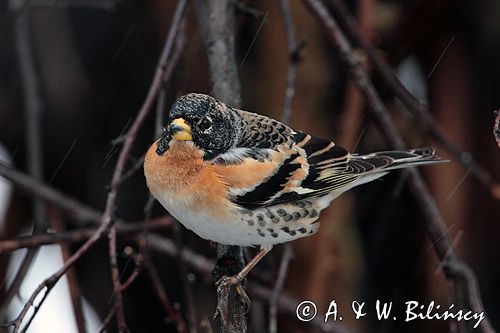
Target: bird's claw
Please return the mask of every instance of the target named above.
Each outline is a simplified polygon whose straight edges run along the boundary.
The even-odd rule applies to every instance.
[[[251,303],[250,299],[245,291],[241,285],[241,281],[238,277],[234,276],[228,277],[229,276],[224,276],[216,282],[217,292],[219,294],[225,290],[223,289],[229,290],[230,286],[234,286],[237,293],[241,302],[245,305],[246,312],[248,312]]]

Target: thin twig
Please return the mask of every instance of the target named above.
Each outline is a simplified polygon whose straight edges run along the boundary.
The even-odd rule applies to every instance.
[[[11,239],[1,240],[0,243],[0,255],[21,249],[41,246],[58,243],[78,243],[86,240],[89,238],[96,232],[97,228],[84,228],[71,231],[53,233],[49,233],[31,236],[25,236]],[[172,225],[172,217],[162,217],[160,218],[153,219],[146,221],[131,222],[123,223],[117,223],[117,232],[121,234],[130,234],[145,231],[160,230],[168,228]]]
[[[106,202],[102,223],[108,226],[109,250],[111,273],[116,306],[116,318],[119,332],[127,332],[128,330],[125,319],[122,298],[120,279],[120,274],[118,269],[116,247],[116,228],[113,222],[117,195],[118,185],[123,174],[128,155],[136,138],[139,129],[150,111],[161,86],[162,79],[164,80],[164,74],[166,65],[173,48],[175,39],[187,6],[187,0],[179,0],[166,40],[164,48],[157,65],[154,77],[146,98],[134,122],[129,130],[116,164],[115,170],[112,177],[111,186]]]
[[[290,243],[286,243],[284,246],[284,252],[281,261],[276,282],[272,294],[270,301],[269,316],[269,333],[277,333],[277,324],[278,300],[283,290],[285,280],[286,280],[288,269],[289,264],[293,257],[293,251],[292,247]]]
[[[144,263],[146,269],[148,273],[156,294],[163,308],[168,316],[175,324],[177,332],[182,333],[187,333],[187,327],[181,315],[172,305],[169,297],[161,283],[158,273],[155,267],[147,250],[146,249],[146,253]]]
[[[188,276],[186,265],[181,255],[181,252],[184,245],[182,238],[182,228],[179,223],[174,223],[173,228],[174,236],[178,251],[177,260],[179,269],[180,279],[185,300],[186,300],[186,312],[190,330],[193,333],[198,333],[198,324],[196,304]],[[184,20],[181,25],[175,47],[179,54],[183,51],[187,43],[186,32],[186,21]]]
[[[266,12],[259,10],[248,5],[242,0],[231,0],[235,6],[238,11],[244,14],[250,15],[251,16],[256,19],[260,19],[266,15]]]
[[[143,167],[143,165],[145,158],[145,154],[143,154],[134,164],[129,170],[125,172],[121,178],[118,183],[118,186],[125,182],[127,180],[131,177],[139,170]]]
[[[300,55],[303,46],[297,45],[295,34],[295,30],[288,0],[279,0],[280,9],[282,14],[283,24],[287,40],[287,46],[289,58],[288,75],[282,114],[282,122],[288,125],[292,114],[292,104],[295,93],[295,86],[297,70],[297,66],[302,57]],[[293,257],[293,251],[291,243],[285,243],[284,249],[276,281],[270,302],[269,313],[269,324],[268,329],[270,333],[277,333],[277,328],[278,300],[283,290],[285,280],[287,275],[289,263]]]
[[[267,20],[269,13],[269,11],[267,11],[263,17],[258,27],[256,32],[255,32],[254,36],[249,45],[240,64],[239,68],[242,69],[245,62],[257,38],[264,24]]]
[[[460,278],[466,281],[466,290],[460,289],[461,284],[457,284],[455,299],[459,299],[461,294],[466,295],[468,303],[473,311],[479,313],[484,311],[478,288],[471,288],[478,285],[476,279],[470,268],[463,263],[452,248],[452,244],[446,233],[446,225],[419,172],[415,169],[408,169],[410,184],[413,194],[427,222],[427,230],[430,240],[435,243],[434,248],[439,259],[445,266],[444,272],[447,279],[453,283]],[[338,50],[341,58],[349,68],[351,76],[362,92],[371,107],[370,111],[374,114],[387,138],[396,149],[405,149],[403,140],[380,98],[369,79],[367,74],[354,55],[352,47],[334,19],[319,0],[303,0],[324,27],[334,45]],[[495,332],[487,316],[480,324],[481,332]]]
[[[181,38],[178,36],[176,40],[178,43],[174,49],[172,54],[171,59],[166,65],[164,73],[164,78],[170,78],[173,74],[176,65],[177,65],[187,46],[187,42],[186,38]],[[165,102],[166,94],[164,88],[165,82],[163,81],[158,94],[157,104],[155,118],[155,139],[161,135],[163,118],[162,118],[165,106]],[[145,154],[143,154],[134,164],[128,171],[124,173],[122,177],[118,183],[120,185],[135,174],[139,170],[143,167],[143,163],[145,158]],[[123,141],[123,137],[119,137],[119,141]]]
[[[100,327],[97,332],[100,333],[104,333],[107,327],[113,318],[115,314],[116,310],[116,304],[113,304],[113,306],[109,312],[104,319]]]
[[[127,289],[128,289],[131,284],[135,281],[140,274],[144,267],[143,263],[144,261],[144,256],[142,252],[141,252],[143,248],[141,245],[141,249],[140,253],[135,253],[131,247],[127,247],[124,251],[128,258],[131,258],[134,264],[134,270],[129,276],[121,285],[122,292],[123,291]],[[130,249],[128,252],[127,251],[125,250]],[[133,253],[127,253],[131,251]]]
[[[80,290],[77,277],[74,269],[70,269],[66,275],[68,286],[77,328],[79,333],[86,333],[85,320],[81,303]],[[52,227],[58,232],[64,232],[66,228],[63,219],[62,212],[58,208],[54,209],[51,209],[52,213],[51,215]],[[63,261],[64,263],[71,255],[71,250],[67,243],[61,243],[60,245]]]
[[[173,226],[175,240],[177,251],[176,261],[178,262],[180,278],[182,285],[183,292],[186,299],[187,307],[187,316],[189,323],[190,331],[194,333],[198,332],[197,325],[197,314],[196,307],[193,294],[190,285],[188,278],[188,273],[184,259],[182,255],[182,250],[184,246],[182,239],[182,231],[181,227],[178,223],[174,223]]]
[[[373,46],[364,38],[359,29],[356,20],[350,13],[342,0],[329,0],[350,37],[354,42],[366,52],[366,54],[373,64],[375,69],[381,76],[392,92],[420,122],[428,133],[462,164],[466,170],[471,170],[471,174],[490,190],[495,197],[500,201],[500,191],[495,192],[500,186],[494,179],[490,173],[475,161],[470,152],[464,151],[454,143],[442,129],[436,125],[437,122],[429,111],[428,107],[415,97],[399,80],[385,60]],[[498,196],[494,195],[498,192]]]
[[[297,44],[293,22],[289,2],[288,0],[279,0],[280,7],[283,21],[283,26],[285,31],[287,42],[287,49],[289,58],[289,62],[286,87],[283,108],[282,122],[288,124],[290,120],[292,112],[292,104],[295,93],[295,84],[297,73],[297,68],[298,64],[302,59],[302,51],[305,46],[305,43]]]
[[[113,304],[112,308],[110,310],[104,319],[100,327],[97,332],[100,333],[104,333],[107,327],[113,318],[115,314],[116,308],[116,304]],[[122,286],[122,290],[126,290],[130,286],[132,282],[128,283],[127,284],[127,280]]]
[[[96,210],[83,204],[79,201],[61,192],[50,186],[39,181],[28,175],[9,166],[6,162],[0,161],[0,175],[14,183],[12,184],[35,197],[39,198],[72,214],[82,225],[88,222],[100,223],[102,214]]]

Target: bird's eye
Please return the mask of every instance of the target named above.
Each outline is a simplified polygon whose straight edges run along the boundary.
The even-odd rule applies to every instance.
[[[206,118],[204,118],[200,121],[199,126],[199,128],[203,131],[210,129],[212,125],[212,121]]]

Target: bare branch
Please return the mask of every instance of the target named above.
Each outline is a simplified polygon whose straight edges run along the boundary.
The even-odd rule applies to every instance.
[[[173,307],[167,293],[163,287],[157,271],[146,249],[146,253],[144,263],[145,267],[147,270],[155,291],[166,313],[169,317],[175,324],[177,332],[182,333],[187,332],[187,326],[183,319],[181,314],[176,310]]]
[[[277,324],[278,300],[283,290],[285,280],[287,275],[289,263],[293,258],[293,251],[292,247],[290,243],[286,243],[284,246],[285,249],[282,257],[276,281],[272,294],[271,300],[269,301],[270,305],[269,314],[269,333],[277,333]]]
[[[105,210],[101,219],[101,224],[94,234],[73,254],[59,270],[40,284],[29,298],[18,316],[13,322],[15,322],[14,332],[18,332],[23,321],[32,306],[34,310],[23,329],[26,330],[45,299],[53,287],[64,274],[107,232],[111,229],[113,229],[110,233],[110,260],[112,267],[115,262],[112,257],[116,254],[111,252],[115,249],[116,229],[111,228],[114,224],[115,220],[114,213],[117,194],[117,185],[123,174],[130,150],[136,138],[138,132],[150,110],[158,92],[168,57],[170,55],[180,21],[185,11],[187,0],[180,0],[175,13],[171,28],[167,37],[164,48],[157,65],[156,71],[146,98],[133,123],[127,133],[127,135],[117,161],[111,182],[111,189],[108,194]],[[118,277],[115,271],[112,275],[114,286],[117,322],[119,331],[124,332],[128,330],[125,321],[123,313],[123,307],[121,303],[121,288]],[[35,299],[40,299],[38,296],[43,290],[44,292],[39,302],[35,304]]]
[[[455,298],[465,295],[472,310],[479,313],[484,311],[478,289],[470,287],[478,285],[474,275],[470,270],[458,257],[452,247],[451,241],[447,235],[444,221],[419,172],[415,169],[407,169],[410,176],[410,185],[415,198],[427,221],[427,230],[429,238],[433,242],[437,256],[444,265],[444,273],[450,283],[456,283],[460,278],[465,281],[466,291],[461,288],[462,284],[456,284],[456,293]],[[403,140],[380,98],[373,86],[367,74],[355,56],[352,47],[334,19],[319,0],[303,0],[324,27],[334,45],[339,51],[341,58],[349,68],[351,76],[362,92],[365,98],[371,106],[370,110],[375,116],[385,135],[396,149],[405,149]],[[488,318],[484,319],[480,325],[482,332],[495,332]]]
[[[351,39],[362,48],[373,64],[375,69],[381,76],[392,92],[420,122],[424,127],[428,134],[432,137],[457,159],[474,176],[486,187],[494,194],[494,189],[500,186],[494,179],[490,173],[475,161],[470,152],[464,151],[453,142],[441,128],[437,126],[437,122],[431,114],[427,106],[418,99],[401,83],[385,60],[373,46],[367,41],[359,30],[355,17],[352,16],[342,0],[329,0]],[[500,200],[500,195],[495,197]]]
[[[0,175],[11,181],[14,186],[18,187],[34,196],[54,205],[70,213],[83,224],[89,222],[99,223],[101,220],[101,215],[98,211],[83,204],[79,201],[57,190],[52,187],[41,182],[19,171],[12,168],[7,164],[0,160]]]
[[[120,274],[118,268],[116,253],[116,228],[113,222],[117,195],[118,185],[123,174],[128,155],[136,138],[139,129],[152,108],[155,99],[161,86],[162,78],[164,81],[164,74],[167,62],[172,51],[179,27],[187,6],[187,0],[179,0],[165,44],[163,51],[158,62],[154,77],[146,98],[127,134],[125,141],[119,155],[111,181],[111,190],[109,191],[102,220],[103,225],[108,226],[109,250],[111,272],[116,306],[116,318],[119,332],[127,332],[128,330],[125,319],[122,300],[120,278]]]
[[[80,290],[78,282],[77,276],[74,269],[70,269],[67,273],[66,276],[75,319],[77,329],[79,333],[85,333],[86,331],[85,320],[81,303]],[[52,226],[57,232],[64,232],[66,227],[63,219],[62,212],[58,209],[50,209],[51,216]],[[61,243],[60,246],[63,262],[67,260],[71,255],[71,250],[67,243]]]
[[[290,120],[292,112],[292,104],[295,93],[295,84],[297,73],[297,68],[298,64],[302,59],[302,51],[305,46],[304,42],[297,44],[295,33],[295,30],[288,0],[279,0],[279,3],[282,15],[284,29],[286,34],[287,42],[287,47],[289,58],[289,62],[284,102],[282,120],[286,124],[288,124]]]
[[[20,249],[58,243],[76,243],[84,241],[91,237],[96,232],[97,228],[84,228],[71,231],[52,233],[30,236],[25,236],[17,238],[4,240],[0,240],[0,255]],[[166,229],[170,227],[173,221],[171,217],[163,217],[145,221],[131,222],[124,223],[124,222],[117,223],[117,232],[121,234],[131,234],[143,231],[149,231]]]
[[[116,310],[116,304],[113,304],[113,306],[109,312],[106,316],[97,332],[100,333],[104,333],[106,330],[106,328],[109,324],[113,318],[115,314]]]

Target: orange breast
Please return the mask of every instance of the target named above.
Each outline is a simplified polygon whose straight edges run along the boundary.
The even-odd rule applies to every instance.
[[[167,197],[174,202],[178,202],[181,205],[188,204],[187,209],[191,209],[195,211],[204,210],[212,210],[222,217],[230,206],[229,200],[227,199],[228,187],[213,169],[205,163],[200,152],[192,142],[183,142],[175,142],[163,155],[159,155],[155,152],[156,148],[156,142],[150,147],[145,157],[144,168],[147,184],[154,197],[161,201],[161,198]]]

